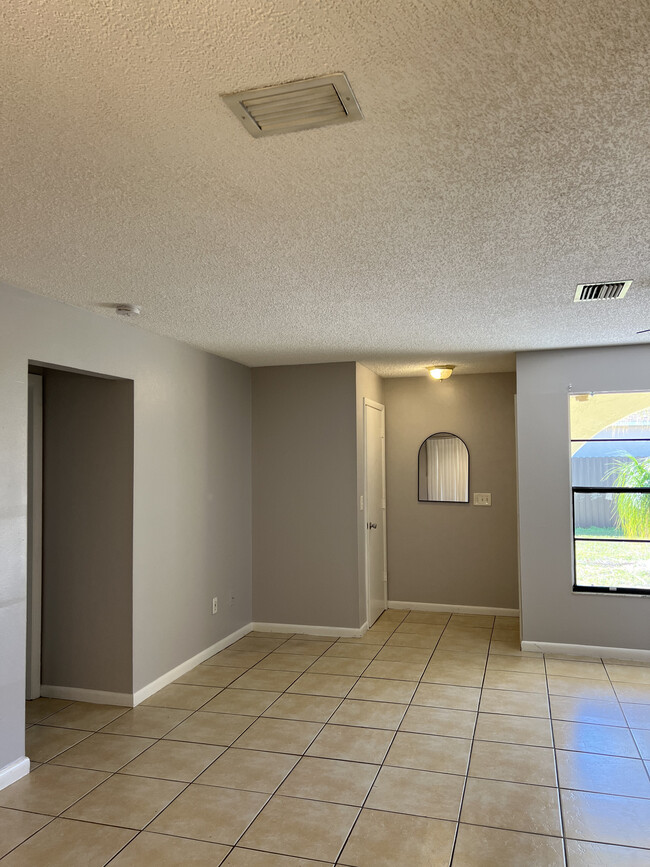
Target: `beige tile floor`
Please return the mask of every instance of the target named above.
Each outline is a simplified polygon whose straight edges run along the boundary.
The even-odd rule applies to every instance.
[[[36,767],[29,776],[0,792],[0,859],[3,867],[148,867],[215,867],[322,867],[335,864],[347,867],[475,867],[602,867],[650,866],[650,667],[613,660],[573,659],[520,652],[516,618],[388,610],[362,640],[251,633],[133,709],[42,699],[27,704],[27,752]]]

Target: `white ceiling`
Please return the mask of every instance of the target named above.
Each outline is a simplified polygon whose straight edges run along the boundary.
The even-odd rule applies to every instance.
[[[514,350],[646,342],[636,331],[650,326],[648,247],[648,96],[650,9],[647,0],[327,0],[104,0],[11,0],[0,9],[0,280],[106,315],[115,315],[101,304],[125,301],[144,307],[137,326],[172,336],[251,366],[358,359],[385,376],[416,374],[435,361],[459,364],[460,372],[512,370]],[[366,118],[363,122],[253,140],[218,94],[338,71],[346,71]],[[577,282],[634,279],[625,300],[573,304]]]

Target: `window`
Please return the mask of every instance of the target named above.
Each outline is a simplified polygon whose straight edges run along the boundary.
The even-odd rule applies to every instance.
[[[629,392],[619,393],[578,394],[570,396],[571,463],[574,539],[574,591],[650,594],[650,393]]]

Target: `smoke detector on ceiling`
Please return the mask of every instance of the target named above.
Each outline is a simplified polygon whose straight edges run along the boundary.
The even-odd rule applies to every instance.
[[[226,103],[242,122],[251,135],[259,137],[341,123],[362,119],[363,115],[345,73],[339,73],[310,79],[294,81],[286,84],[221,95]]]
[[[595,283],[578,284],[574,298],[574,302],[615,299],[620,299],[625,296],[632,282],[633,281],[615,281],[611,282]]]

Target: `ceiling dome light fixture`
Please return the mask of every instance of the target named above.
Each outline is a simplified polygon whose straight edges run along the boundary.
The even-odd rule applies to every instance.
[[[115,307],[115,311],[118,315],[127,317],[131,317],[140,315],[142,309],[138,306],[133,304],[117,304]]]
[[[440,381],[447,379],[452,375],[455,365],[434,365],[426,368],[433,379]]]

